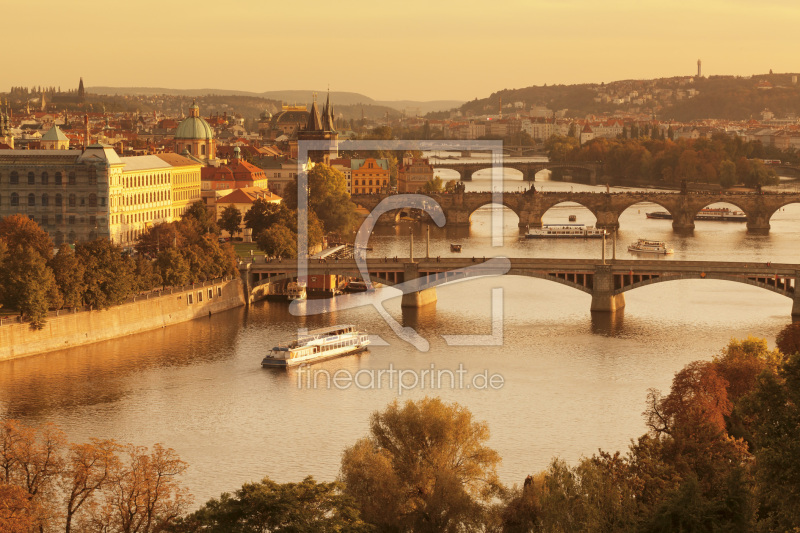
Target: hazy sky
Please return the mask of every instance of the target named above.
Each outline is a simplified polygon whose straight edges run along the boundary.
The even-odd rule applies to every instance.
[[[15,85],[77,86],[80,75],[87,86],[152,86],[174,88],[213,88],[257,91],[292,89],[326,89],[359,92],[377,99],[473,99],[501,89],[545,84],[593,82],[694,74],[698,57],[703,60],[703,75],[800,71],[800,3],[795,0],[504,0],[494,1],[406,0],[390,3],[377,0],[233,0],[229,1],[123,0],[39,0],[35,2],[0,0],[4,47],[0,70],[0,91]]]

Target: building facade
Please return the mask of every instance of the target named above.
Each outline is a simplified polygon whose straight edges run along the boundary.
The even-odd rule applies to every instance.
[[[352,187],[351,194],[370,194],[388,191],[390,175],[387,161],[384,159],[366,158],[368,159],[351,159],[351,175]]]
[[[427,158],[418,158],[404,157],[403,163],[398,171],[398,193],[415,193],[421,190],[426,183],[434,178],[434,171]]]
[[[178,219],[192,203],[200,199],[200,164],[176,154],[120,158],[111,147],[95,144],[83,151],[71,150],[0,150],[0,217],[21,213],[35,221],[50,235],[56,245],[108,238],[113,242],[127,246],[133,244],[138,236],[154,224]]]

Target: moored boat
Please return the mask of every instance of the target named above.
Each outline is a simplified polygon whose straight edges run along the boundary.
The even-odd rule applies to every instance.
[[[302,282],[290,282],[287,287],[287,297],[289,301],[298,300],[303,300],[307,299],[306,283]]]
[[[524,237],[528,239],[551,238],[602,238],[605,233],[605,230],[581,224],[545,224],[539,229],[532,229]]]
[[[369,336],[364,332],[358,331],[354,325],[338,325],[330,327],[313,330],[304,335],[299,335],[296,339],[274,347],[261,362],[262,367],[278,367],[282,368],[313,363],[362,351],[370,344]]]
[[[628,250],[632,252],[660,254],[665,255],[674,253],[673,249],[667,247],[666,243],[662,241],[654,241],[646,239],[638,239],[636,243],[633,243],[628,246]]]
[[[747,216],[744,212],[727,208],[704,208],[699,211],[695,217],[695,220],[712,221],[723,221],[746,222]],[[672,215],[666,211],[658,211],[646,213],[646,217],[652,219],[673,219]]]

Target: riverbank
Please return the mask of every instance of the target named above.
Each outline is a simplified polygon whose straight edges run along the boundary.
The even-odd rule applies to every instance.
[[[237,278],[204,282],[179,290],[164,291],[158,296],[141,297],[130,302],[104,310],[65,312],[53,317],[49,317],[43,329],[32,329],[29,323],[4,321],[0,328],[0,361],[103,341],[161,328],[195,319],[245,305],[241,280]]]

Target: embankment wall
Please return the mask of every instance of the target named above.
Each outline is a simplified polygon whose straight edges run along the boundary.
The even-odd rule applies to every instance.
[[[244,305],[244,300],[241,280],[237,278],[229,281],[207,282],[181,291],[165,292],[158,296],[144,297],[109,309],[77,312],[62,312],[57,316],[50,316],[42,330],[32,329],[28,323],[19,323],[6,320],[0,327],[0,360],[9,359],[83,345],[165,327]]]

